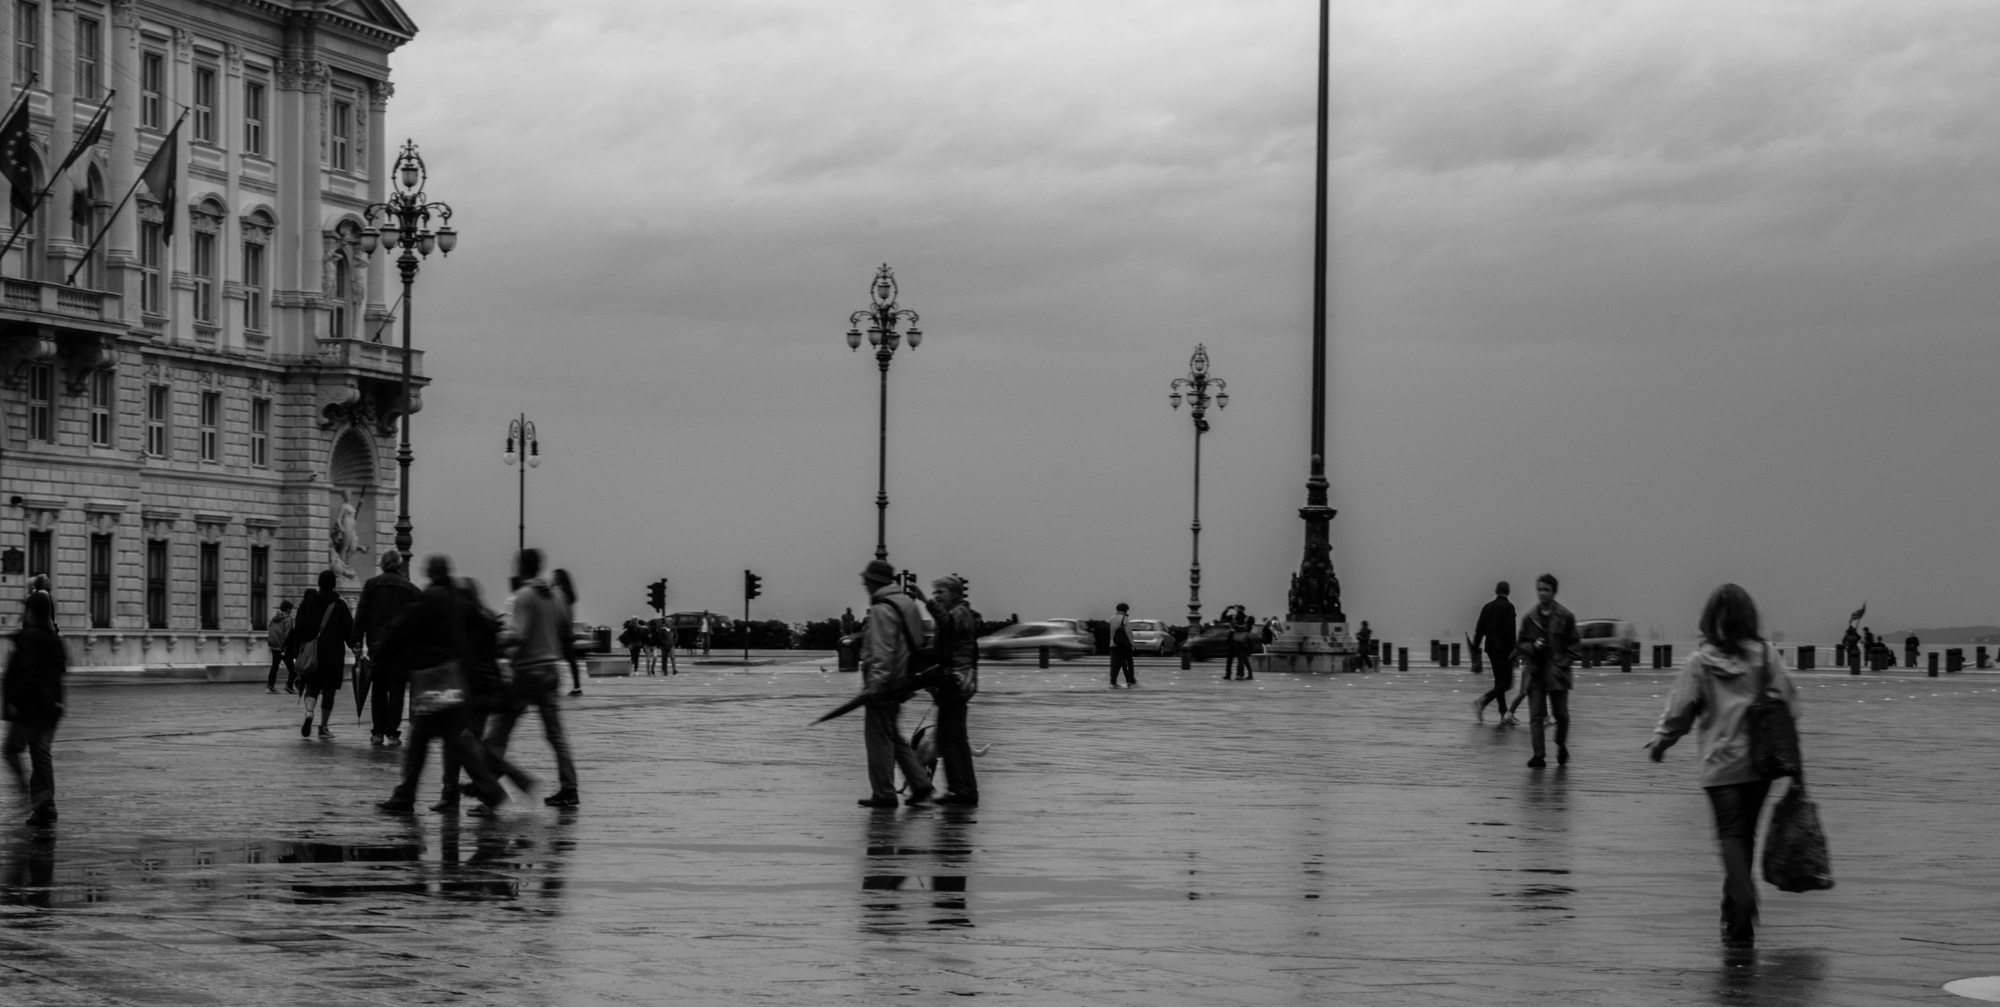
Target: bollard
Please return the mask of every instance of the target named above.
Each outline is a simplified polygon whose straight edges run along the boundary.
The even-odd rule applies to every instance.
[[[1988,648],[1985,646],[1978,646],[1975,651],[1976,663],[1976,667],[1982,670],[1989,668],[1990,664]]]
[[[1635,650],[1630,648],[1620,648],[1620,670],[1624,673],[1629,673],[1632,669],[1634,662]]]
[[[1845,661],[1850,669],[1850,675],[1861,675],[1861,655],[1859,646],[1847,646],[1843,648]]]
[[[1946,673],[1955,673],[1963,670],[1964,660],[1963,648],[1950,648],[1945,651]]]
[[[1399,671],[1407,671],[1409,666],[1409,653],[1408,648],[1397,648],[1397,666]]]
[[[1661,644],[1662,662],[1662,667],[1669,669],[1673,668],[1675,663],[1672,644]]]
[[[1802,671],[1814,669],[1816,662],[1816,647],[1805,645],[1798,648],[1798,659],[1797,668]]]
[[[1928,677],[1938,677],[1939,669],[1939,654],[1934,651],[1928,654]]]
[[[1381,644],[1381,650],[1380,661],[1382,666],[1386,666],[1394,661],[1395,657],[1395,649],[1393,643],[1389,641],[1383,641]]]
[[[1039,668],[1046,669],[1050,667],[1050,649],[1042,646],[1039,650]]]
[[[1451,662],[1454,667],[1462,665],[1461,644],[1457,643],[1450,644],[1451,658]]]
[[[1663,669],[1663,664],[1660,645],[1655,644],[1651,646],[1651,667],[1655,670]]]

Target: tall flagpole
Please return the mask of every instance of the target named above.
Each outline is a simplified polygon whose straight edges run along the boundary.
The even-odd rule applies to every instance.
[[[20,234],[42,204],[52,192],[57,182],[74,163],[86,145],[80,137],[60,167],[50,175],[44,187],[36,193],[30,209],[0,248],[0,257],[4,257],[14,246]],[[84,137],[89,137],[92,132],[97,132],[101,138],[101,124],[108,111],[109,105],[117,91],[112,88],[85,131]],[[94,138],[89,145],[94,145]]]
[[[90,255],[108,233],[117,216],[132,198],[137,188],[144,180],[147,171],[143,169],[125,195],[107,218],[104,225],[93,239],[65,280],[66,285],[74,285],[75,276],[89,260]],[[177,143],[177,130],[189,112],[184,110],[168,133],[168,139]],[[167,212],[172,213],[174,208],[168,207]],[[154,156],[158,156],[157,148]]]

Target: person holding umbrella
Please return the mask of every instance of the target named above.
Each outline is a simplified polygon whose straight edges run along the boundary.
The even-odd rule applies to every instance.
[[[382,553],[379,562],[380,573],[364,583],[347,644],[359,655],[354,679],[357,713],[372,699],[374,707],[370,744],[400,746],[407,682],[400,673],[375,658],[389,629],[403,610],[418,598],[420,591],[404,576],[402,555],[393,548]]]
[[[924,625],[915,601],[897,583],[896,570],[887,562],[879,559],[869,562],[861,577],[871,596],[861,659],[866,716],[864,733],[871,795],[856,802],[863,807],[888,808],[897,804],[894,770],[900,765],[910,789],[908,805],[926,804],[933,798],[934,786],[898,725],[901,706],[910,693],[915,678],[913,664],[922,643],[917,637]]]

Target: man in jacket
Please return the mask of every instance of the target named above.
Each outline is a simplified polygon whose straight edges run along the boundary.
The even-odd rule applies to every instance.
[[[870,591],[871,603],[865,625],[861,666],[864,692],[871,695],[865,706],[865,738],[871,795],[856,803],[871,808],[894,807],[897,803],[894,772],[900,765],[910,789],[909,805],[930,802],[934,789],[927,773],[898,727],[900,710],[911,686],[912,664],[922,643],[923,622],[914,600],[896,584],[896,571],[888,562],[879,559],[871,561],[862,574],[863,585]]]
[[[293,605],[289,600],[281,602],[277,616],[270,621],[267,634],[267,641],[271,654],[271,663],[267,683],[267,692],[277,693],[276,678],[281,662],[286,669],[288,677],[285,692],[293,693],[296,674],[289,654],[284,647],[293,624],[292,613]]]
[[[452,581],[450,559],[442,555],[432,555],[425,560],[430,586],[400,611],[400,615],[372,647],[378,667],[391,668],[407,682],[412,671],[459,662],[461,679],[468,693],[476,634],[484,623],[478,617],[478,607],[463,600]],[[452,766],[462,766],[473,780],[469,787],[485,805],[473,814],[491,816],[493,807],[506,800],[506,793],[497,782],[481,748],[468,729],[466,697],[462,692],[454,703],[447,701],[433,709],[424,708],[431,702],[450,698],[422,696],[412,719],[412,742],[405,752],[402,778],[390,798],[377,807],[392,814],[408,814],[414,810],[414,799],[432,738],[440,740]],[[455,784],[455,772],[446,772],[447,786]]]
[[[1116,605],[1116,615],[1110,627],[1110,686],[1115,689],[1119,687],[1119,673],[1123,671],[1127,686],[1135,687],[1133,643],[1128,624],[1129,605],[1123,601]]]
[[[943,674],[931,691],[937,710],[936,737],[939,757],[950,783],[950,794],[937,799],[938,804],[956,806],[978,806],[979,798],[972,749],[969,741],[967,716],[969,703],[978,690],[978,648],[979,617],[968,604],[965,580],[955,574],[933,581],[932,611],[937,624],[933,652]]]
[[[513,683],[508,698],[490,724],[485,741],[487,750],[497,759],[505,758],[513,726],[530,705],[539,710],[545,734],[557,760],[559,791],[543,800],[550,807],[576,807],[580,802],[577,776],[560,711],[561,671],[572,627],[569,610],[547,581],[540,577],[544,559],[539,549],[522,550],[517,561],[518,590],[514,594],[510,619]]]
[[[1527,767],[1539,769],[1546,766],[1544,733],[1546,721],[1553,710],[1558,765],[1566,765],[1570,758],[1566,748],[1569,720],[1568,698],[1572,685],[1572,664],[1580,640],[1572,612],[1555,600],[1558,584],[1554,575],[1545,573],[1536,580],[1538,603],[1522,621],[1516,645],[1530,702],[1533,755]]]
[[[391,626],[406,607],[417,599],[420,591],[404,576],[402,554],[391,548],[384,552],[379,561],[381,573],[365,582],[358,602],[349,644],[367,663],[371,673],[369,702],[373,705],[372,745],[400,745],[407,677],[373,657]]]
[[[28,826],[50,825],[57,820],[53,773],[52,746],[57,725],[65,711],[66,649],[54,626],[54,606],[48,592],[35,592],[27,599],[23,628],[13,635],[13,647],[0,682],[0,712],[7,724],[7,734],[0,752],[21,789],[29,794],[31,809]],[[29,753],[32,773],[24,773],[19,758],[24,750]]]
[[[1477,621],[1472,642],[1472,650],[1483,650],[1493,673],[1493,688],[1474,700],[1476,718],[1483,723],[1483,710],[1488,703],[1498,701],[1502,724],[1512,722],[1507,707],[1506,694],[1513,687],[1516,638],[1515,610],[1509,598],[1510,586],[1506,580],[1495,585],[1495,597],[1482,608]]]

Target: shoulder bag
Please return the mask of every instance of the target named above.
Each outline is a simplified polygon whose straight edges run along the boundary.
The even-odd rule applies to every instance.
[[[335,599],[328,599],[322,621],[314,638],[303,643],[293,665],[300,680],[310,680],[319,670],[319,637],[324,634],[329,623],[336,603]]]
[[[410,704],[412,715],[419,716],[434,714],[460,706],[465,702],[467,685],[461,657],[465,649],[462,603],[454,591],[449,609],[451,622],[454,656],[438,664],[411,670],[410,675]]]
[[[1773,695],[1770,662],[1770,648],[1766,643],[1763,660],[1759,667],[1757,693],[1745,714],[1745,725],[1750,744],[1752,768],[1762,779],[1771,780],[1783,777],[1802,777],[1802,765],[1799,741],[1795,721],[1787,701]]]

